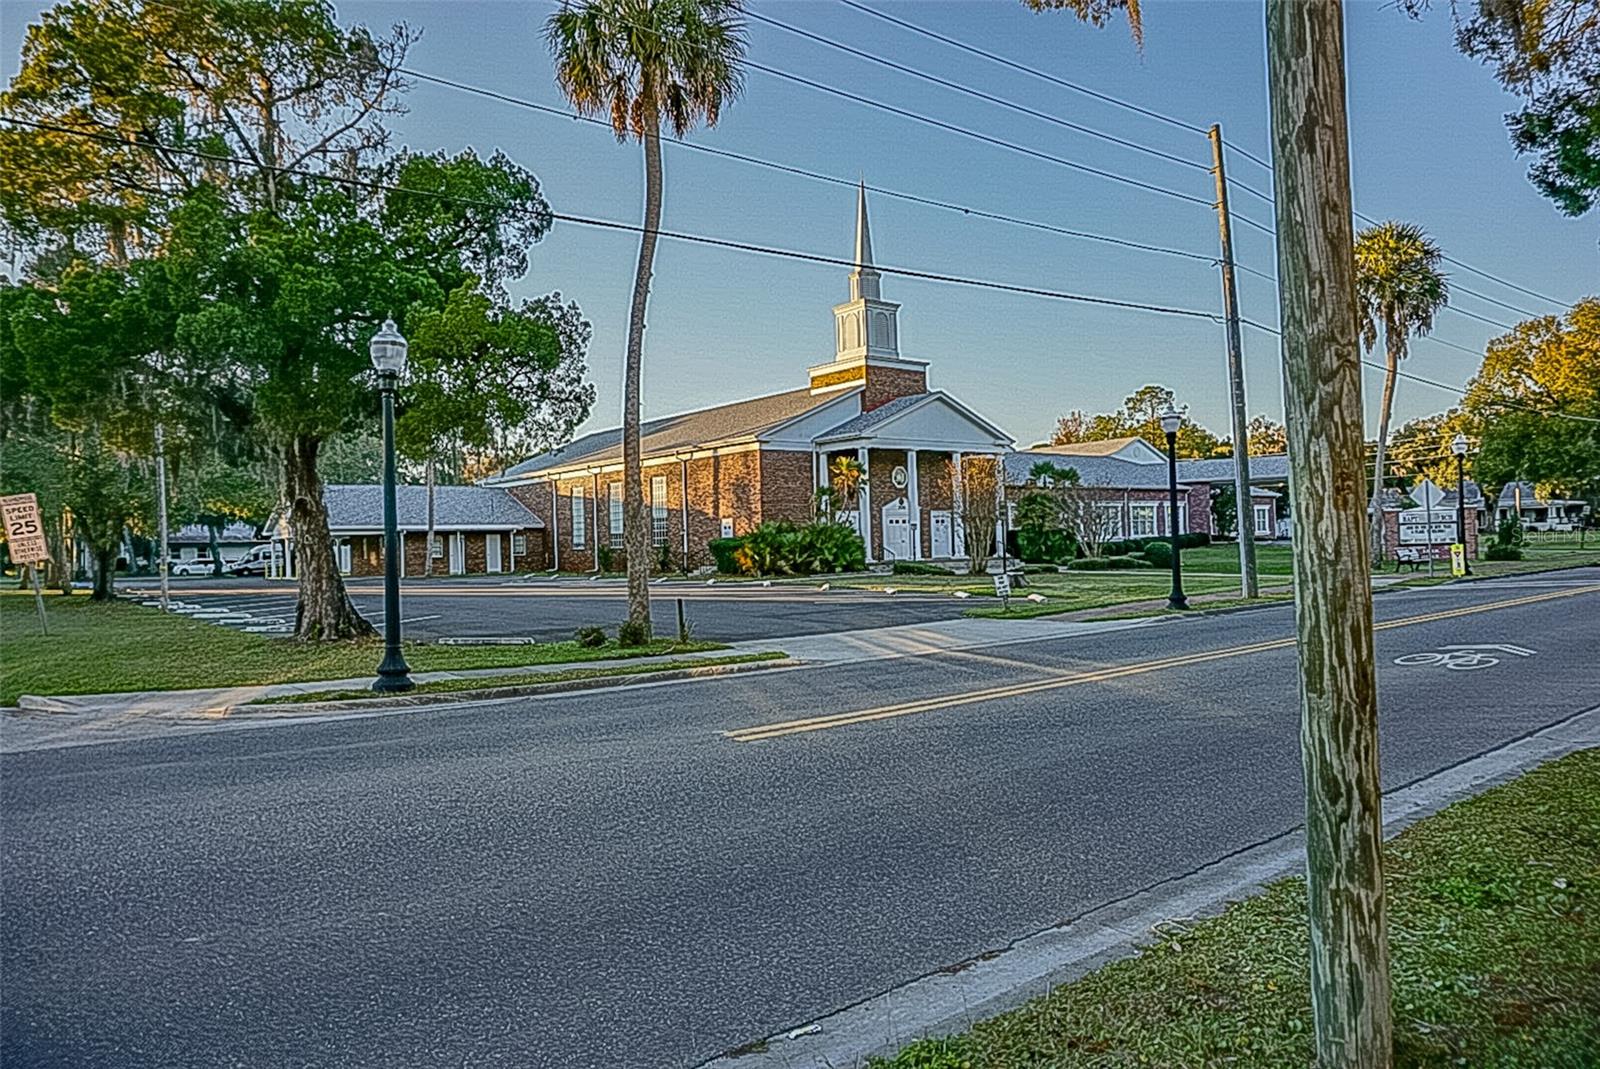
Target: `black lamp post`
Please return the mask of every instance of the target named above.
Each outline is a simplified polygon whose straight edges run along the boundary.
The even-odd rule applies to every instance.
[[[1176,459],[1176,435],[1182,424],[1183,417],[1170,402],[1160,416],[1160,422],[1166,438],[1169,467],[1169,514],[1168,521],[1171,551],[1171,591],[1169,597],[1169,607],[1176,610],[1184,610],[1190,608],[1182,589],[1180,548],[1178,530],[1178,501]]]
[[[1457,477],[1457,524],[1456,541],[1462,546],[1464,574],[1472,574],[1466,549],[1465,528],[1464,458],[1470,446],[1464,434],[1458,433],[1451,442],[1451,449],[1456,458]]]
[[[391,319],[386,319],[382,328],[369,342],[369,351],[372,363],[379,375],[382,404],[384,459],[383,472],[385,653],[371,689],[380,692],[403,692],[415,688],[400,647],[401,637],[399,570],[401,547],[397,524],[395,440],[394,435],[394,396],[397,379],[406,359],[407,343]]]

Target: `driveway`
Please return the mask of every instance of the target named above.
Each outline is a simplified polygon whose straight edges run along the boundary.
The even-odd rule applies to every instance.
[[[928,622],[960,616],[965,603],[949,596],[820,589],[825,578],[811,584],[720,583],[709,585],[704,581],[669,581],[652,584],[652,621],[658,634],[677,634],[676,600],[683,599],[687,619],[694,637],[722,641],[774,638]],[[414,580],[402,583],[402,624],[409,638],[524,637],[547,641],[569,638],[578,627],[593,625],[613,628],[626,617],[626,590],[622,580],[561,579],[525,581],[497,579]],[[206,579],[172,581],[172,597],[178,602],[199,607],[202,618],[267,634],[288,634],[292,629],[296,597],[293,583],[246,578]],[[348,590],[359,611],[376,625],[383,624],[382,582],[363,579],[347,581]],[[155,598],[156,585],[147,579],[121,584],[123,592],[146,599]]]

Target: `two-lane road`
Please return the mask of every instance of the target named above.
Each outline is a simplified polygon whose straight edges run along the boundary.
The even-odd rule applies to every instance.
[[[1292,614],[1282,607],[1083,637],[368,719],[16,754],[0,758],[4,810],[1,1062],[19,1066],[399,1065],[685,1066],[895,986],[1296,826],[1301,810]],[[1400,785],[1600,703],[1600,569],[1387,594],[1377,601],[1384,785]],[[1518,647],[1475,670],[1394,661],[1467,645]]]

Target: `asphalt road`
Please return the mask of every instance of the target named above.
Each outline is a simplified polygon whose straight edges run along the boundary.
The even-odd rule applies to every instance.
[[[1302,809],[1291,613],[1286,607],[1066,640],[369,719],[15,754],[0,758],[3,809],[0,1062],[12,1066],[422,1065],[684,1066],[881,991],[1296,826]],[[1600,568],[1551,576],[1386,594],[1377,601],[1383,780],[1395,787],[1600,703],[1600,591]],[[1395,658],[1474,643],[1519,646],[1478,671],[1393,663]],[[1565,595],[1477,612],[1464,610],[1544,595]]]
[[[653,585],[652,618],[658,634],[677,634],[676,599],[684,599],[687,619],[696,638],[716,640],[765,639],[958,618],[966,605],[953,597],[836,589],[822,592],[814,585],[707,584],[703,581],[671,581]],[[621,580],[560,579],[551,581],[459,580],[416,581],[402,584],[402,622],[407,638],[432,639],[455,637],[527,637],[543,641],[570,638],[577,628],[594,624],[612,628],[626,618],[626,591]],[[231,610],[240,616],[220,621],[225,625],[283,634],[292,628],[296,598],[294,584],[280,581],[198,578],[171,582],[172,597],[210,611]],[[358,579],[347,584],[357,609],[380,627],[383,621],[382,583]],[[121,584],[124,591],[151,598],[156,587],[148,580]]]

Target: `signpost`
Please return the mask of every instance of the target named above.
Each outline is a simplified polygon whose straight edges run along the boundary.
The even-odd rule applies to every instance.
[[[1001,598],[1003,602],[1003,609],[1009,611],[1009,599],[1011,588],[1009,574],[1004,571],[994,576],[993,582],[996,596]]]
[[[0,522],[3,522],[12,561],[30,568],[41,629],[47,636],[48,629],[39,576],[39,562],[50,559],[36,497],[32,492],[0,497]]]

